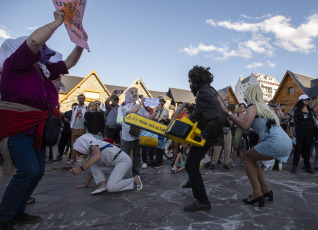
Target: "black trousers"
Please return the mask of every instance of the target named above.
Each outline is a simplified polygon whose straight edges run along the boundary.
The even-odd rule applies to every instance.
[[[107,138],[111,138],[116,144],[120,144],[121,141],[120,134],[121,129],[119,128],[106,127],[106,134]]]
[[[62,130],[60,141],[59,139],[58,149],[59,153],[59,157],[62,157],[63,154],[68,141],[69,140],[71,139],[71,132],[63,132]]]
[[[304,159],[305,168],[308,169],[312,168],[311,167],[310,162],[310,151],[313,140],[313,133],[314,129],[302,128],[298,128],[297,126],[296,131],[296,147],[293,160],[293,165],[297,167],[299,162],[300,156],[301,153]]]
[[[191,183],[192,187],[192,191],[195,199],[197,199],[200,203],[205,204],[210,204],[209,200],[207,196],[205,188],[201,174],[199,170],[200,168],[200,162],[203,158],[205,155],[207,151],[211,146],[207,146],[201,147],[191,146],[186,162],[185,167],[187,172],[189,176],[189,180]]]

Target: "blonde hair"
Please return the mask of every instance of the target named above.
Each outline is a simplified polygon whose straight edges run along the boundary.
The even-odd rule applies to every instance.
[[[261,117],[262,117],[268,120],[275,120],[276,125],[279,125],[279,119],[277,115],[266,105],[263,99],[263,94],[262,90],[259,85],[250,85],[246,90],[246,94],[248,103],[253,103],[256,107],[258,112],[258,116]]]

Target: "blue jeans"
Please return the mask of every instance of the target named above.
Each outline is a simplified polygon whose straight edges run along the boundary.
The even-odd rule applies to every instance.
[[[11,220],[14,216],[16,214],[25,210],[27,200],[32,194],[34,190],[43,176],[45,168],[46,146],[42,144],[40,152],[36,151],[33,146],[34,141],[34,137],[27,135],[24,133],[19,133],[9,138],[8,142],[8,146],[14,165],[17,170],[16,174],[12,177],[11,181],[6,190],[3,196],[0,206],[0,221]]]
[[[310,153],[312,153],[314,147],[315,147],[316,155],[315,153],[314,167],[317,168],[318,168],[318,143],[313,143],[311,147]]]

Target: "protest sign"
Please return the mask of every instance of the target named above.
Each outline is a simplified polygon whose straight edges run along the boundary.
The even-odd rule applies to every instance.
[[[157,98],[145,98],[144,105],[150,107],[155,106],[153,107],[157,107],[159,104],[159,99]]]
[[[82,24],[86,3],[87,0],[52,0],[52,1],[54,5],[55,9],[61,9],[65,11],[64,25],[65,25],[67,31],[71,41],[77,45],[85,49],[89,50],[88,44],[83,35],[83,31],[84,31]]]

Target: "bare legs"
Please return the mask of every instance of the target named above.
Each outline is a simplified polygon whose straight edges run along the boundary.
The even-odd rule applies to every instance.
[[[252,196],[249,199],[249,201],[261,196],[265,193],[269,192],[271,190],[267,184],[263,172],[261,168],[258,164],[257,161],[264,160],[272,160],[273,158],[265,156],[259,153],[253,148],[241,155],[244,166],[245,171],[249,179],[252,186],[253,192]]]

